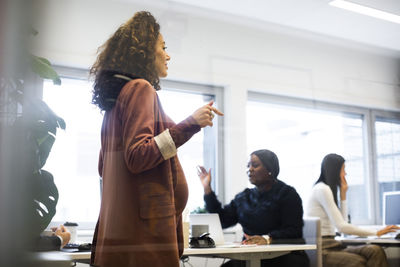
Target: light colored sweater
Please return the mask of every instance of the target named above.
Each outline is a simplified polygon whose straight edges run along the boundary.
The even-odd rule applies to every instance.
[[[335,203],[332,191],[329,186],[322,182],[318,182],[313,188],[312,191],[311,196],[308,202],[306,213],[307,216],[315,217],[319,217],[321,221],[321,232],[322,236],[335,236],[335,227],[338,232],[351,235],[366,236],[376,235],[377,233],[375,230],[365,229],[349,224],[346,220],[347,216],[347,205],[346,201],[341,201],[341,207],[340,211]]]

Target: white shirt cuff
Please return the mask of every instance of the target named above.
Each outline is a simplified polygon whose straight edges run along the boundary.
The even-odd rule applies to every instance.
[[[170,134],[169,129],[167,129],[160,134],[154,137],[156,143],[164,159],[165,160],[169,159],[177,154],[177,150],[174,142]]]
[[[269,235],[262,235],[263,238],[267,240],[267,244],[270,244],[271,243],[271,239]]]
[[[63,238],[61,236],[57,235],[56,235],[60,240],[61,241],[60,245],[60,249],[63,248]]]

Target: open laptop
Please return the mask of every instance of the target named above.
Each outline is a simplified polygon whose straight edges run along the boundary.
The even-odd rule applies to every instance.
[[[383,226],[390,225],[395,225],[400,226],[400,214],[399,210],[400,204],[400,191],[394,191],[392,192],[384,192],[383,195]],[[400,230],[396,230],[395,232],[388,233],[380,237],[381,238],[393,238],[398,234],[400,233]]]
[[[399,210],[400,204],[400,191],[395,191],[393,192],[384,192],[383,195],[383,224],[386,225],[396,225],[400,226],[400,214]]]
[[[189,219],[190,225],[208,225],[210,235],[209,236],[214,240],[216,247],[242,247],[257,246],[255,245],[241,245],[240,243],[226,242],[225,243],[224,236],[219,216],[217,213],[204,213],[202,214],[189,214]]]

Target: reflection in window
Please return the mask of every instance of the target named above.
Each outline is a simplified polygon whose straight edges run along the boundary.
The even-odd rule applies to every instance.
[[[189,198],[186,207],[187,211],[192,211],[198,207],[204,207],[203,193],[204,195],[203,187],[197,175],[196,165],[203,165],[207,170],[212,167],[212,177],[215,178],[217,173],[215,172],[216,166],[216,136],[218,122],[218,118],[214,118],[214,128],[206,127],[196,134],[186,143],[182,147],[178,148],[178,156],[186,177],[189,189]],[[191,93],[179,91],[167,90],[166,88],[158,92],[159,97],[162,104],[163,108],[168,116],[173,119],[175,123],[178,123],[190,116],[198,108],[208,103],[214,97],[209,95],[197,93]]]
[[[365,165],[366,164],[363,147],[363,116],[337,112],[330,112],[312,108],[297,108],[292,106],[273,104],[251,100],[247,106],[247,141],[248,153],[258,149],[270,149],[276,153],[280,161],[281,170],[279,178],[286,183],[295,187],[303,201],[303,205],[306,205],[312,187],[320,175],[321,161],[326,154],[335,153],[342,155],[346,160],[346,170],[349,187],[348,196],[348,209],[354,222],[369,220],[371,216],[369,210],[367,192],[368,177]]]
[[[92,91],[92,84],[85,80],[62,78],[62,86],[54,86],[52,82],[44,81],[43,99],[53,110],[57,114],[66,121],[66,131],[57,131],[57,138],[44,169],[52,173],[59,191],[59,201],[57,205],[57,212],[53,219],[54,222],[76,221],[85,227],[94,227],[93,223],[97,221],[100,205],[100,186],[97,166],[100,147],[100,130],[103,116],[99,109],[91,103]],[[197,176],[196,165],[204,165],[208,168],[216,169],[216,147],[217,117],[214,121],[214,128],[207,127],[191,138],[188,142],[178,149],[178,155],[189,185],[189,197],[187,208],[191,210],[204,205],[202,187]],[[185,119],[201,106],[208,103],[214,96],[197,92],[165,90],[158,91],[165,112],[177,123]]]

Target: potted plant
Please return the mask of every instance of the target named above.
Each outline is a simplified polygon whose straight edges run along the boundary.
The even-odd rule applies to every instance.
[[[7,174],[13,179],[19,180],[16,183],[28,189],[21,193],[26,195],[22,196],[23,202],[23,210],[26,214],[20,216],[29,221],[27,234],[31,235],[30,240],[37,236],[48,226],[56,211],[56,207],[58,199],[58,191],[51,173],[42,169],[48,157],[56,138],[57,128],[65,129],[66,125],[64,120],[53,112],[44,101],[39,98],[32,95],[29,85],[29,77],[36,75],[44,79],[52,79],[54,84],[61,84],[61,79],[52,67],[49,61],[41,57],[30,55],[24,61],[25,64],[30,66],[26,73],[22,73],[19,77],[2,76],[1,87],[7,89],[8,93],[8,100],[15,103],[17,112],[7,129],[8,140],[15,140],[15,146],[7,148],[11,151],[9,160],[10,166],[10,170]],[[33,35],[37,34],[36,30],[32,30]]]

